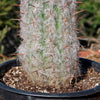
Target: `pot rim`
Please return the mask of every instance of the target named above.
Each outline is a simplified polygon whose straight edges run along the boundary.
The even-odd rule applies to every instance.
[[[40,97],[51,98],[69,98],[80,97],[92,95],[100,92],[100,85],[99,85],[94,88],[93,88],[86,90],[77,92],[67,93],[40,93],[36,92],[38,93],[34,92],[30,92],[26,91],[13,88],[6,85],[0,82],[0,88],[4,89],[5,90],[10,92],[19,94],[29,96],[38,97],[42,98]],[[17,62],[18,65],[18,60],[16,59],[13,60],[11,60],[6,62],[2,64],[0,64],[0,68],[3,66],[7,66],[7,64],[13,64]],[[81,61],[89,62],[90,64],[90,62],[96,64],[96,66],[100,66],[100,63],[98,63],[94,61],[83,58],[79,58],[80,62]]]

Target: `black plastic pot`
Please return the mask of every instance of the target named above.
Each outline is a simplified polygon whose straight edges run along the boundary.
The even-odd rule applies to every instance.
[[[29,92],[21,90],[20,90],[13,88],[9,87],[5,85],[1,82],[0,83],[0,100],[100,100],[100,85],[94,88],[87,90],[78,92],[68,93],[57,94],[43,93],[37,93]],[[100,72],[100,64],[96,62],[89,60],[81,58],[78,60],[80,60],[80,64],[82,65],[80,68],[82,74],[85,74],[88,68],[93,67],[94,67],[95,70],[99,72]],[[18,61],[15,59],[16,60],[12,60],[7,62],[0,65],[0,78],[3,77],[4,73],[8,71],[9,69],[13,67],[18,66],[20,65]]]

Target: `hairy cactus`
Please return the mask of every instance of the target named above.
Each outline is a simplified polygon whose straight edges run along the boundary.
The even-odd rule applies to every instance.
[[[21,30],[21,36],[23,40],[18,50],[19,53],[24,55],[20,55],[19,58],[22,63],[23,67],[26,71],[30,77],[32,81],[36,86],[45,87],[55,87],[53,88],[67,87],[71,80],[74,76],[77,70],[76,71],[78,61],[78,57],[77,55],[79,46],[75,29],[76,25],[76,20],[75,16],[76,8],[76,3],[75,5],[76,0],[21,0],[20,12],[21,16],[20,28]]]

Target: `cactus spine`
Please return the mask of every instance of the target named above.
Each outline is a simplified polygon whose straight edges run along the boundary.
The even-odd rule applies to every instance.
[[[77,0],[21,0],[21,8],[20,6],[21,18],[20,26],[21,32],[21,36],[23,40],[18,50],[19,53],[25,55],[19,56],[19,58],[22,63],[23,67],[26,71],[32,80],[35,85],[42,87],[46,87],[48,86],[57,88],[64,87],[62,86],[67,87],[67,85],[74,76],[76,72],[75,68],[77,68],[78,57],[77,56],[78,49],[79,47],[75,29],[76,25],[75,14],[76,10],[76,6],[75,1]]]

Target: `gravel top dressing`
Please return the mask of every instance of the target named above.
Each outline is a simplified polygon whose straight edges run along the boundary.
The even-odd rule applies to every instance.
[[[7,72],[3,78],[3,82],[8,86],[18,89],[28,91],[35,92],[50,93],[65,93],[76,92],[85,90],[93,88],[99,85],[100,85],[100,73],[96,72],[95,71],[93,68],[88,69],[87,73],[86,74],[83,78],[79,79],[77,79],[77,78],[72,81],[74,82],[69,83],[67,88],[63,87],[55,87],[54,83],[51,88],[50,86],[46,87],[41,84],[39,85],[41,86],[37,86],[37,84],[33,84],[32,81],[27,78],[27,74],[26,73],[23,69],[21,65],[20,67],[14,67]]]

